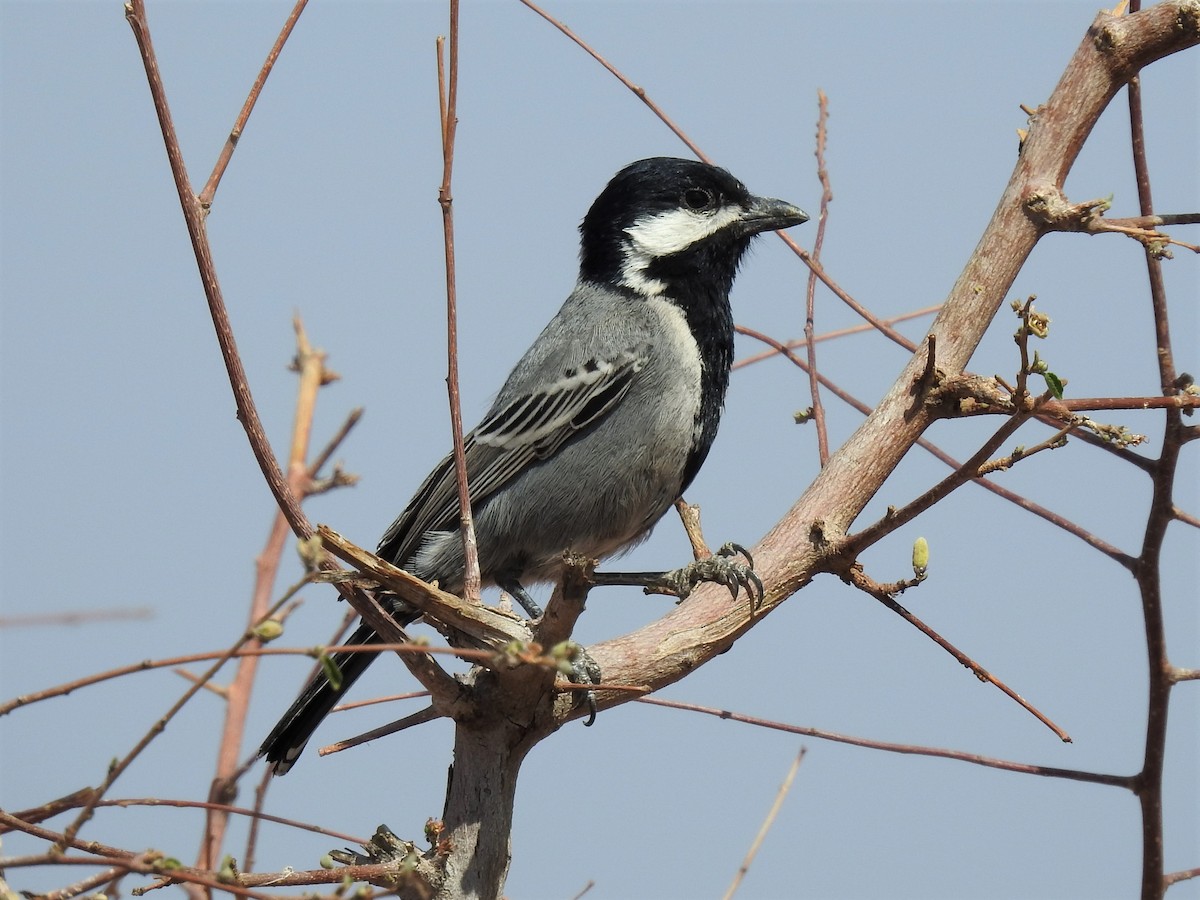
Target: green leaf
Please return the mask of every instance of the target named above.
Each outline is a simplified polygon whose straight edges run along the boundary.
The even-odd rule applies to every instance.
[[[1056,399],[1062,399],[1064,395],[1064,387],[1062,382],[1057,375],[1052,372],[1046,372],[1042,374],[1048,388]]]

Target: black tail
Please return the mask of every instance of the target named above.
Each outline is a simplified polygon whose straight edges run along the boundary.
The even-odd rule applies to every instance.
[[[283,775],[289,770],[318,726],[359,677],[379,655],[374,653],[343,653],[334,655],[333,659],[341,673],[341,686],[335,689],[323,670],[317,672],[272,730],[259,749],[258,756],[265,756],[274,774]],[[370,626],[363,622],[346,643],[351,646],[381,643],[380,638]]]
[[[262,743],[257,755],[266,758],[274,775],[283,775],[290,769],[319,725],[355,682],[377,657],[378,653],[357,652],[335,654],[333,660],[342,675],[339,688],[332,687],[323,669],[316,673]],[[375,596],[403,628],[420,618],[420,612],[394,595],[382,593]],[[362,622],[347,642],[348,647],[383,643],[371,626]]]
[[[341,685],[336,688],[330,683],[323,668],[312,677],[260,746],[256,757],[265,757],[273,774],[282,775],[289,771],[320,724],[363,673],[380,654],[376,652],[342,652],[332,658],[341,675]],[[402,628],[421,619],[421,612],[392,593],[380,592],[375,597]],[[543,612],[516,579],[509,579],[498,584],[519,601],[531,618],[538,618]],[[384,643],[373,628],[363,621],[345,644],[349,646],[361,646]]]

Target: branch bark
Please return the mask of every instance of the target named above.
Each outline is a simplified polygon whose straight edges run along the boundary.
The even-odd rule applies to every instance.
[[[1062,194],[1063,182],[1092,127],[1115,93],[1147,64],[1200,42],[1200,1],[1176,0],[1124,17],[1101,13],[1088,31],[1049,100],[1034,115],[1014,171],[988,227],[922,343],[879,406],[829,462],[787,515],[752,549],[767,590],[760,605],[730,601],[723,587],[702,588],[656,623],[589,648],[607,682],[646,684],[654,690],[673,683],[725,650],[761,618],[834,564],[854,520],[937,415],[922,400],[934,379],[960,375],[1040,236],[1075,226],[1066,215],[1075,209]],[[444,812],[447,840],[429,852],[441,867],[441,878],[428,884],[442,897],[498,897],[508,871],[515,788],[520,765],[530,749],[579,712],[553,691],[553,673],[529,670],[477,670],[466,684],[474,702],[455,706],[455,755]],[[226,315],[204,229],[204,207],[192,191],[174,133],[145,24],[142,0],[129,0],[128,17],[138,39],[189,232],[242,421],[263,472],[293,531],[305,538],[312,532],[262,433]],[[354,606],[389,640],[398,630],[374,601],[347,592]],[[1163,511],[1159,521],[1169,521],[1173,460],[1158,472],[1156,501]],[[423,670],[418,675],[434,693],[449,694],[445,673]],[[1161,534],[1148,534],[1140,565],[1153,565]],[[442,101],[444,138],[453,136],[453,101]],[[632,698],[630,693],[600,692],[600,705],[612,706]],[[442,198],[448,220],[450,207],[448,154]],[[550,605],[563,604],[561,586]],[[1142,778],[1154,773],[1149,758]],[[646,103],[645,92],[630,85]]]
[[[1035,114],[1013,173],[989,224],[928,334],[881,403],[825,467],[792,509],[752,550],[767,591],[756,611],[747,602],[731,602],[725,589],[707,585],[662,618],[634,632],[588,648],[607,682],[638,683],[656,689],[672,684],[728,648],[742,634],[835,562],[853,521],[937,415],[922,402],[933,371],[940,377],[960,375],[1040,236],[1066,226],[1047,212],[1064,205],[1063,182],[1094,124],[1118,90],[1146,64],[1200,42],[1200,2],[1164,3],[1145,12],[1123,17],[1101,13],[1086,34],[1048,102]],[[455,756],[445,813],[452,846],[439,896],[498,897],[509,865],[508,836],[517,770],[529,748],[581,711],[564,704],[552,704],[527,676],[519,683],[535,706],[523,705],[518,683],[498,672],[478,672],[476,709],[486,711],[487,722],[457,722]],[[613,706],[633,698],[628,694],[600,692],[600,706]],[[505,690],[491,694],[494,705],[478,692],[506,682]]]
[[[853,521],[931,422],[932,413],[924,408],[916,390],[927,364],[924,346],[913,357],[880,404],[833,457],[790,511],[752,550],[767,595],[753,617],[746,604],[731,603],[725,590],[706,585],[661,619],[631,633],[588,648],[609,681],[649,684],[654,690],[673,683],[723,651],[767,613],[809,583],[840,548]],[[929,331],[936,337],[936,369],[950,376],[961,373],[1036,242],[1054,226],[1037,212],[1048,198],[1062,198],[1062,184],[1095,122],[1117,91],[1144,66],[1200,42],[1200,2],[1167,2],[1135,15],[1116,17],[1104,12],[1097,16],[1048,101],[1037,111],[1012,175],[989,224]],[[626,702],[630,697],[601,694],[600,707]]]

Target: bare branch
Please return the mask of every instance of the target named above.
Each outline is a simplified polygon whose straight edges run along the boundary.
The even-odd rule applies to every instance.
[[[443,161],[443,176],[438,196],[443,218],[447,303],[447,347],[448,367],[447,382],[449,398],[454,462],[460,509],[460,524],[464,549],[463,594],[470,602],[480,603],[481,581],[465,457],[458,366],[456,271],[454,237],[452,180],[457,114],[459,0],[450,0],[449,70],[447,74],[443,61],[444,38],[437,39],[437,62]]]
[[[913,393],[925,366],[925,353],[916,354],[879,405],[827,465],[787,515],[751,550],[768,591],[753,622],[744,607],[732,603],[720,590],[701,588],[662,618],[634,632],[589,648],[608,678],[622,682],[645,683],[656,689],[674,682],[730,646],[741,633],[809,581],[844,541],[850,524],[921,435],[934,416]],[[937,337],[938,367],[949,376],[961,373],[987,326],[1006,297],[1021,266],[1043,233],[1043,226],[1029,214],[1029,200],[1040,191],[1062,183],[1091,128],[1116,91],[1142,66],[1200,41],[1200,27],[1195,4],[1164,2],[1145,12],[1120,19],[1101,13],[1077,50],[1049,101],[1033,122],[1012,177],[985,232],[929,331]],[[600,696],[601,705],[622,701],[616,696]]]
[[[820,383],[816,358],[815,319],[815,296],[817,279],[815,272],[810,270],[806,288],[806,310],[804,330],[809,382],[809,391],[812,402],[811,417],[816,427],[819,463],[823,467],[829,459],[829,449],[826,418],[820,394]],[[818,261],[823,246],[830,205],[833,195],[825,160],[828,120],[828,99],[823,91],[818,91],[818,102],[819,112],[816,139],[816,155],[818,177],[822,187],[817,231],[812,250],[812,258]]]
[[[639,697],[636,702],[714,716],[718,718],[792,734],[888,752],[949,759],[1012,772],[1120,787],[1130,789],[1133,781],[1131,777],[1054,767],[1040,766],[1004,760],[942,748],[886,742],[852,736],[815,728],[791,725],[735,712],[656,697]]]
[[[112,785],[164,729],[167,725],[195,694],[203,688],[229,660],[233,659],[244,646],[256,641],[255,629],[251,627],[247,629],[237,641],[216,660],[213,664],[150,728],[128,753],[120,759],[111,763],[100,786],[93,791],[91,796],[78,815],[64,831],[65,842],[57,846],[64,849],[75,837],[79,830],[92,816],[96,805]],[[301,585],[296,585],[292,591],[287,593],[269,609],[264,619],[283,606]]]
[[[806,752],[802,746],[799,752],[793,761],[783,782],[778,790],[775,798],[769,811],[731,884],[724,895],[724,900],[731,900],[753,861],[767,833],[770,829],[789,791]]]
[[[341,444],[361,419],[364,411],[362,407],[352,409],[338,430],[330,439],[326,445],[314,458],[309,467],[309,479],[316,479],[321,469],[325,466]]]
[[[206,210],[211,206],[213,198],[238,142],[243,134],[249,117],[265,84],[265,82],[306,5],[309,0],[297,0],[267,57],[233,126],[206,185],[198,198],[200,205]]]
[[[288,486],[293,495],[302,497],[308,493],[309,469],[306,463],[319,389],[336,378],[325,366],[326,354],[311,346],[298,314],[293,320],[297,351],[291,368],[299,374],[296,403],[288,463]],[[216,805],[227,802],[237,795],[236,779],[241,775],[239,764],[252,691],[260,659],[256,656],[244,656],[239,659],[236,675],[226,690],[228,700],[216,768],[207,799]],[[250,606],[248,630],[253,633],[256,624],[267,617],[270,599],[290,530],[282,512],[277,511],[266,544],[256,561],[256,579]],[[218,808],[208,809],[205,831],[196,863],[198,869],[212,869],[219,860],[229,814]],[[254,636],[248,646],[261,646],[262,641]]]
[[[416,577],[350,542],[326,526],[320,526],[319,532],[326,547],[335,555],[422,611],[430,622],[446,626],[471,637],[482,645],[499,648],[515,641],[529,641],[531,636],[525,621],[500,612],[492,607],[476,604],[427,584]]]
[[[520,0],[523,4],[555,27],[607,70],[635,95],[680,139],[697,158],[709,164],[713,162],[683,131],[665,112],[658,104],[653,101],[642,87],[636,85],[568,27],[529,0]]]
[[[139,47],[185,221],[196,259],[217,338],[233,392],[239,419],[247,434],[252,450],[267,483],[293,531],[303,540],[312,534],[311,526],[300,509],[297,497],[290,489],[267,439],[250,390],[220,287],[205,227],[205,211],[192,189],[171,115],[151,39],[143,0],[130,0],[126,5],[126,16]]]
[[[433,704],[424,709],[386,725],[375,728],[361,734],[331,744],[318,749],[318,755],[323,756],[337,753],[363,744],[379,738],[391,735],[412,727],[436,720],[443,715]]]
[[[919,576],[911,582],[905,582],[895,586],[877,584],[865,574],[860,564],[854,563],[838,573],[843,580],[877,599],[888,608],[899,615],[945,650],[963,666],[968,669],[982,682],[992,684],[1049,728],[1062,742],[1069,743],[1073,741],[1067,733],[1038,709],[923,622],[895,600],[891,594],[921,581],[923,577]]]
[[[1168,887],[1174,884],[1194,878],[1200,877],[1200,867],[1191,869],[1177,871],[1166,874],[1163,879],[1163,883],[1164,887]]]
[[[141,620],[154,618],[154,611],[147,607],[80,610],[50,613],[0,616],[0,629],[24,627],[49,626],[71,626],[94,622]]]
[[[1167,882],[1164,876],[1163,835],[1163,770],[1166,751],[1167,719],[1172,685],[1162,604],[1161,551],[1174,509],[1172,499],[1180,453],[1186,441],[1180,410],[1168,408],[1164,412],[1165,423],[1161,454],[1152,471],[1152,497],[1141,551],[1134,572],[1141,596],[1145,630],[1149,687],[1144,758],[1135,789],[1141,809],[1143,846],[1141,895],[1146,900],[1163,897]],[[1165,396],[1174,395],[1180,383],[1173,357],[1165,285],[1160,254],[1147,245],[1145,257],[1155,332],[1155,346],[1162,391]],[[1146,217],[1154,214],[1144,136],[1140,78],[1133,77],[1128,92],[1134,169],[1138,187],[1140,213]],[[1192,3],[1187,11],[1193,36],[1200,28],[1200,4]],[[1174,26],[1181,29],[1185,22],[1183,9]]]

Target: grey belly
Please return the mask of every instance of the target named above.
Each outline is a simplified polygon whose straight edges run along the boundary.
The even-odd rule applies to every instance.
[[[675,431],[666,441],[663,434],[622,437],[622,453],[612,454],[613,438],[603,422],[600,428],[562,447],[551,459],[532,465],[474,511],[480,569],[486,583],[508,575],[528,584],[558,578],[563,552],[568,551],[600,559],[616,554],[643,540],[679,495],[688,446]],[[464,564],[461,537],[458,530],[430,533],[408,568],[426,581],[436,579],[449,591],[459,588]],[[683,430],[690,439],[690,429]]]

